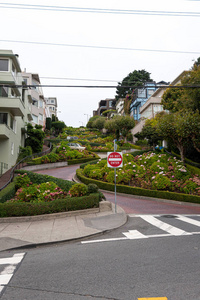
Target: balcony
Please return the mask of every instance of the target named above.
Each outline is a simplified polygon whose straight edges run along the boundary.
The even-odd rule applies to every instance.
[[[9,139],[10,135],[10,131],[9,127],[5,124],[0,124],[0,140],[3,139]]]
[[[24,116],[25,108],[22,102],[19,98],[14,98],[0,97],[0,105],[1,111],[9,112],[14,116],[19,116],[23,117]]]

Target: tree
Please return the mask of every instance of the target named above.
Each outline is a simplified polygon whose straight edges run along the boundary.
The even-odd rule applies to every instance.
[[[186,109],[196,111],[197,108],[200,112],[200,88],[196,87],[200,85],[200,65],[196,63],[190,71],[186,72],[181,81],[180,85],[185,86],[195,86],[191,88],[168,88],[164,93],[162,97],[161,104],[163,105],[164,109],[174,112],[179,110]]]
[[[88,128],[93,128],[93,123],[94,123],[96,119],[100,117],[101,116],[97,115],[92,117],[91,117],[88,122],[86,126]]]
[[[66,128],[66,124],[62,121],[54,121],[56,122],[52,122],[52,127],[55,128],[56,135],[60,135],[58,134],[61,133],[64,128]]]
[[[116,94],[117,94],[115,98],[118,100],[120,98],[126,98],[127,95],[131,95],[133,91],[133,89],[139,86],[143,86],[145,82],[150,82],[154,81],[150,78],[150,73],[144,70],[135,70],[131,73],[130,73],[123,79],[121,83],[119,82],[117,87],[116,90]],[[131,86],[130,87],[126,87],[127,86]],[[124,87],[122,86],[126,86]]]
[[[106,121],[105,117],[99,117],[98,119],[97,117],[93,123],[93,128],[95,128],[101,130],[104,128],[105,121]]]
[[[119,131],[124,138],[126,143],[127,141],[127,136],[131,129],[135,126],[135,122],[133,118],[127,115],[125,116],[117,116],[114,118],[113,119],[115,123],[116,130],[120,130]]]
[[[35,129],[32,125],[33,124],[28,123],[27,126],[27,133],[28,137],[25,141],[25,145],[26,147],[29,146],[32,148],[32,152],[34,153],[38,153],[42,151],[43,146],[43,142],[45,135],[45,134],[42,129],[42,126],[40,125],[35,125]]]
[[[181,156],[181,160],[184,161],[185,159],[185,152],[187,148],[188,143],[192,140],[194,146],[197,151],[200,152],[200,116],[198,110],[194,113],[191,111],[178,111],[178,112],[166,114],[161,118],[159,120],[157,126],[157,131],[160,136],[167,140],[172,141],[179,151]]]
[[[160,113],[156,114],[155,118],[146,120],[141,132],[135,137],[138,137],[142,139],[146,138],[147,139],[149,144],[153,146],[153,149],[155,149],[155,147],[162,138],[159,134],[157,130],[157,125],[158,121],[163,115],[163,113]]]

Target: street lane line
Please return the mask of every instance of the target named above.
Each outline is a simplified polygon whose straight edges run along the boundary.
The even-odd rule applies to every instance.
[[[167,297],[154,297],[152,298],[138,298],[138,300],[167,300]]]
[[[158,228],[171,234],[172,235],[177,236],[188,235],[192,234],[185,231],[171,225],[161,221],[150,215],[140,215],[141,218],[154,226],[158,227]]]
[[[176,219],[180,220],[193,225],[200,227],[200,221],[195,220],[187,217],[186,216],[178,215],[178,217]]]
[[[102,239],[98,240],[84,241],[80,242],[83,244],[94,243],[104,242],[111,241],[115,241],[126,240],[129,238],[125,237],[121,237],[123,238],[116,238]]]

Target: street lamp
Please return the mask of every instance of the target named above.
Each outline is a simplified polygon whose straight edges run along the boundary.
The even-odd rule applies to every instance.
[[[83,114],[87,116],[87,121],[88,123],[88,118],[89,114]]]

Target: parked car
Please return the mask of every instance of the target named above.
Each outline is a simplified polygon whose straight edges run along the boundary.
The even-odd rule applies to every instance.
[[[78,143],[68,143],[68,145],[71,149],[80,150],[84,150],[87,148],[82,146]]]

